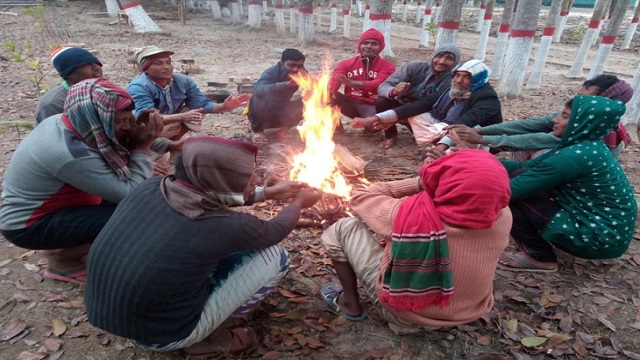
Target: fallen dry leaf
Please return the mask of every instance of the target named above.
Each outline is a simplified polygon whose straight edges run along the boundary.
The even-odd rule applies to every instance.
[[[278,351],[269,351],[263,355],[261,359],[266,360],[276,360],[281,358],[282,357],[282,353]]]
[[[16,359],[17,360],[41,360],[48,356],[48,354],[44,353],[34,353],[26,351],[24,351],[20,353]]]
[[[611,330],[615,332],[617,331],[617,328],[616,327],[610,320],[606,319],[605,315],[600,313],[597,315],[597,319],[604,325]]]
[[[549,340],[545,337],[534,336],[530,336],[532,337],[526,337],[521,339],[520,341],[522,345],[528,348],[533,348],[539,346]]]
[[[35,273],[40,271],[40,267],[36,265],[28,263],[26,263],[22,265],[28,270]]]
[[[17,259],[26,260],[35,254],[36,251],[35,250],[31,250],[22,254],[15,258]]]
[[[67,327],[63,321],[61,319],[57,318],[53,318],[51,322],[54,336],[58,337],[65,333],[67,329]]]
[[[22,320],[18,320],[14,322],[5,327],[0,334],[0,341],[6,341],[16,336],[22,332],[26,327],[26,322]]]
[[[491,344],[492,342],[492,338],[491,334],[486,334],[480,337],[476,340],[477,344],[484,346],[487,346]]]
[[[57,307],[68,308],[83,308],[85,307],[83,298],[82,299],[76,300],[65,302],[60,302],[56,304]]]
[[[43,345],[47,350],[51,352],[55,352],[59,350],[64,342],[62,340],[58,339],[46,338],[43,344]]]

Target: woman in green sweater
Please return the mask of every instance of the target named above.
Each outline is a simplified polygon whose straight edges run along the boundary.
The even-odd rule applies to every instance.
[[[511,233],[520,250],[503,254],[498,267],[514,271],[552,272],[557,270],[557,261],[552,245],[578,257],[592,259],[603,259],[620,257],[627,249],[634,233],[634,224],[637,214],[637,204],[627,177],[601,139],[616,125],[626,109],[623,102],[596,96],[576,96],[553,121],[553,134],[561,139],[557,147],[541,157],[524,162],[502,161],[508,172],[512,174],[511,185],[512,194],[510,208],[513,214],[513,225]]]

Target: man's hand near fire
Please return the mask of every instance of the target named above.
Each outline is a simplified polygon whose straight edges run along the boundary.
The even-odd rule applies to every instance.
[[[264,189],[265,195],[265,199],[282,200],[291,198],[296,197],[301,190],[309,188],[308,184],[302,182],[281,180],[273,184],[268,184]]]
[[[390,127],[395,126],[396,122],[383,122],[380,117],[373,115],[375,116],[364,117],[366,118],[355,117],[351,123],[352,128],[361,128],[370,127],[376,130],[385,130]]]

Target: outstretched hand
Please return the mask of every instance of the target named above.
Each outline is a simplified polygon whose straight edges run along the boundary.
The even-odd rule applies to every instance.
[[[430,146],[426,148],[426,157],[424,160],[424,164],[429,164],[446,155],[446,149],[440,146]]]
[[[224,109],[227,110],[232,110],[241,106],[245,106],[248,102],[251,96],[251,94],[244,93],[236,96],[230,96],[226,98],[223,104]]]
[[[473,144],[482,144],[483,140],[482,136],[479,132],[479,128],[471,128],[464,125],[458,124],[456,125],[449,125],[444,129],[450,133],[455,132],[459,139],[462,141]]]
[[[300,191],[309,187],[306,183],[294,181],[287,181],[283,180],[271,185],[267,184],[264,190],[266,199],[281,200],[291,198],[297,196]]]
[[[291,203],[298,205],[302,208],[308,208],[314,205],[322,196],[322,192],[317,189],[308,187],[310,188],[305,188],[299,191],[299,192],[295,197]]]
[[[477,148],[477,143],[472,143],[468,141],[467,141],[460,136],[460,131],[464,131],[468,133],[469,132],[464,129],[456,129],[458,128],[448,131],[448,135],[451,139],[455,143],[458,150],[469,149],[473,149]],[[480,137],[480,144],[482,140],[482,137]],[[473,132],[473,130],[469,129],[470,130]]]

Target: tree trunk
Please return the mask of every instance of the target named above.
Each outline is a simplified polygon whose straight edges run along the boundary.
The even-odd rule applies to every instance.
[[[120,9],[119,5],[117,1],[118,0],[105,0],[106,9],[109,16],[112,17],[117,17],[117,13]]]
[[[506,0],[503,8],[503,12],[497,38],[496,48],[494,54],[493,61],[491,67],[492,72],[491,73],[490,79],[497,80],[501,77],[505,54],[507,48],[511,26],[515,5],[515,0]]]
[[[419,1],[417,5],[416,12],[416,16],[415,23],[418,24],[421,22],[423,13],[422,7],[422,3]]]
[[[478,17],[475,31],[477,32],[481,32],[484,22],[484,18],[486,11],[486,4],[487,0],[482,0],[480,6],[478,14]]]
[[[343,0],[343,37],[348,38],[350,38],[350,15],[351,1],[349,0]]]
[[[138,1],[134,0],[120,0],[124,10],[129,18],[134,27],[135,31],[139,33],[146,33],[161,32],[161,30],[157,24],[151,19],[142,6]]]
[[[392,0],[371,0],[371,13],[370,15],[371,27],[380,31],[384,36],[386,44],[380,55],[385,58],[390,60],[396,58],[391,48],[391,40],[390,36],[391,32],[391,28],[392,8],[393,4]]]
[[[439,22],[441,6],[440,0],[435,0],[435,4],[433,8],[432,21],[433,22],[437,23],[436,24]]]
[[[231,9],[231,18],[232,24],[238,24],[240,23],[240,19],[241,13],[240,15],[241,6],[239,2],[237,1],[231,1],[230,5]]]
[[[260,10],[260,2],[254,0],[250,0],[248,3],[248,20],[247,24],[248,24],[250,28],[257,29],[261,27],[261,22],[262,22]]]
[[[518,7],[515,16],[507,50],[505,64],[498,88],[498,93],[509,98],[515,98],[521,94],[522,86],[530,55],[536,30],[541,5],[541,1],[537,0],[519,0]]]
[[[284,34],[286,31],[285,21],[284,14],[284,5],[283,7],[284,0],[280,0],[280,3],[275,6],[275,14],[276,32],[279,34]]]
[[[331,7],[330,18],[329,32],[332,33],[336,31],[337,29],[337,5],[336,3],[332,3]]]
[[[268,4],[267,0],[262,0],[262,11],[266,17],[266,13],[268,12]]]
[[[525,89],[540,89],[542,74],[545,66],[553,36],[555,31],[555,27],[559,20],[562,0],[553,0],[547,16],[547,18],[536,57],[530,77]]]
[[[563,0],[560,13],[560,19],[552,40],[555,43],[559,43],[567,21],[573,1],[574,0]]]
[[[430,34],[429,32],[429,28],[432,18],[432,10],[433,0],[426,0],[423,20],[420,39],[419,47],[429,48],[429,38]]]
[[[402,22],[406,22],[407,20],[407,13],[408,7],[407,0],[403,0],[402,14],[401,19]]]
[[[243,0],[236,0],[238,5],[239,15],[240,19],[241,18],[244,16],[243,7]]]
[[[627,108],[626,112],[622,118],[621,117],[621,122],[625,125],[632,124],[637,125],[640,120],[640,65],[639,63],[632,81],[631,85],[634,90],[634,93],[630,101],[626,104]]]
[[[636,3],[636,5],[634,13],[631,21],[628,27],[621,49],[628,49],[630,48],[630,44],[633,38],[637,28],[639,20],[640,14],[640,3]]]
[[[611,18],[612,9],[616,0],[611,0],[608,5],[604,13],[601,18],[601,20],[595,32],[595,34],[590,45],[592,47],[596,45],[601,31],[606,25],[607,23]]]
[[[322,11],[321,2],[318,2],[317,8],[317,30],[320,31],[322,30]]]
[[[314,30],[313,13],[313,0],[300,0],[299,3],[299,7],[298,11],[299,13],[298,36],[298,40],[304,44],[313,42],[315,38]]]
[[[628,5],[628,0],[617,0],[613,7],[612,17],[609,22],[604,32],[604,34],[597,53],[590,70],[588,77],[590,79],[599,75],[603,72],[607,60],[619,31],[620,27],[625,16]]]
[[[289,16],[290,24],[289,28],[291,34],[296,32],[296,23],[297,13],[296,11],[295,6],[292,1],[289,6]]]
[[[362,17],[363,16],[363,12],[364,8],[363,1],[361,0],[356,0],[356,5],[358,13],[358,17]]]
[[[485,10],[483,16],[483,22],[481,27],[481,31],[478,43],[478,46],[475,58],[479,60],[484,61],[485,59],[486,49],[491,27],[492,19],[493,16],[494,0],[486,0],[486,3],[483,3],[483,6],[485,6]]]
[[[370,9],[370,5],[366,5],[364,13],[363,24],[363,32],[371,28],[372,26],[370,18],[371,11]]]
[[[212,11],[213,19],[216,20],[222,20],[222,14],[220,5],[218,0],[212,0],[210,6]]]
[[[575,58],[574,59],[571,69],[564,76],[568,78],[583,78],[583,72],[584,63],[586,59],[597,28],[599,27],[602,16],[610,0],[597,0],[592,17]]]
[[[461,11],[465,0],[448,0],[444,2],[440,16],[440,20],[438,23],[438,30],[436,42],[436,47],[451,43],[456,44],[458,30],[460,26]]]

